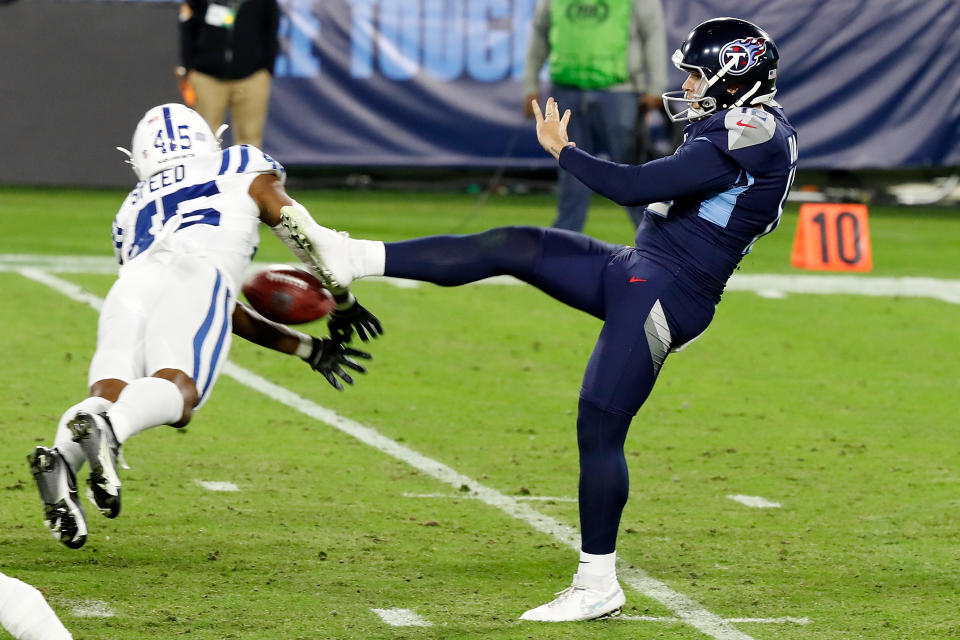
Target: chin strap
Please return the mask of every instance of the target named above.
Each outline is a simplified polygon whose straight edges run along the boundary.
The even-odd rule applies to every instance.
[[[731,107],[739,107],[743,105],[749,98],[755,94],[760,87],[761,83],[757,81],[752,88],[741,96]]]
[[[217,129],[214,135],[218,145],[222,145],[222,136],[224,132],[228,129],[230,125],[226,124],[221,124]]]
[[[130,166],[139,180],[141,177],[137,168],[133,160],[133,154],[127,149],[123,147],[117,146],[116,149],[121,152],[127,156],[127,158],[124,162]]]

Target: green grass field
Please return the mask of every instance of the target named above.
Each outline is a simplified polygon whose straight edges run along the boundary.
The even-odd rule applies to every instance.
[[[728,291],[706,336],[670,359],[626,439],[632,491],[620,529],[621,576],[649,576],[679,596],[662,603],[624,583],[628,601],[621,618],[571,625],[520,623],[517,616],[567,585],[577,560],[565,534],[577,526],[575,414],[580,377],[600,324],[524,286],[400,287],[384,282],[358,282],[356,294],[383,319],[387,333],[369,347],[375,359],[355,387],[338,394],[300,361],[234,341],[232,374],[222,376],[210,401],[186,430],[152,429],[127,443],[123,514],[106,521],[88,504],[89,541],[74,552],[57,543],[43,527],[40,504],[24,459],[33,446],[51,442],[59,414],[85,396],[87,366],[94,349],[97,314],[92,308],[12,270],[0,271],[0,389],[0,570],[39,587],[77,639],[468,638],[496,639],[643,638],[743,640],[960,639],[960,305],[923,297],[788,294],[775,300],[746,291]],[[554,211],[549,196],[494,197],[484,203],[466,194],[308,192],[294,194],[320,221],[358,236],[392,240],[434,233],[471,232],[502,224],[549,224]],[[0,188],[0,254],[110,256],[109,223],[124,194],[117,192]],[[870,276],[960,279],[960,212],[872,209],[870,223],[875,269]],[[803,274],[788,264],[797,215],[795,206],[744,262],[743,274]],[[605,240],[629,244],[632,235],[623,211],[597,200],[586,231]],[[102,298],[114,278],[103,274],[63,273],[53,275]],[[301,397],[309,414],[319,405],[350,420],[340,430],[291,406],[286,391]],[[389,626],[372,609],[409,609],[432,626]],[[284,248],[266,232],[258,261],[291,261]],[[758,510],[730,500],[736,494],[762,497],[783,506]],[[248,387],[248,375],[260,376],[278,387],[266,395]],[[211,492],[198,481],[235,483],[238,492]],[[698,606],[680,621],[677,602]],[[547,526],[530,525],[539,513]]]

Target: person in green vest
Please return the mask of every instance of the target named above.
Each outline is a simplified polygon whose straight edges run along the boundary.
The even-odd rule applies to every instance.
[[[661,0],[538,0],[534,13],[523,82],[525,115],[533,117],[531,101],[540,98],[539,75],[548,58],[553,97],[562,109],[570,109],[572,113],[569,134],[587,153],[608,153],[613,162],[636,163],[635,128],[638,116],[662,107],[661,95],[666,89],[666,37]],[[559,168],[557,212],[553,227],[583,231],[592,191],[565,170]],[[627,212],[635,227],[641,221],[643,207],[628,207]]]

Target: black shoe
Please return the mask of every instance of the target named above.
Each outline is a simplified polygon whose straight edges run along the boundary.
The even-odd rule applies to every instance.
[[[40,446],[36,448],[27,458],[31,472],[36,482],[44,507],[44,522],[55,538],[71,549],[81,548],[86,541],[87,533],[85,514],[78,498],[75,475],[58,450]]]
[[[93,414],[81,411],[67,424],[73,435],[73,440],[81,446],[90,466],[90,475],[88,481],[88,497],[98,508],[102,514],[109,518],[115,518],[121,511],[121,484],[117,466],[120,448],[108,418],[105,414]]]

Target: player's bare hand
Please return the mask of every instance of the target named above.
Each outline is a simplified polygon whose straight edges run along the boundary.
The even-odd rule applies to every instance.
[[[538,140],[543,148],[557,159],[561,151],[566,146],[576,146],[568,139],[567,128],[572,113],[568,108],[560,118],[559,108],[553,97],[549,97],[542,112],[536,100],[531,101],[531,106],[536,123],[536,131]]]

